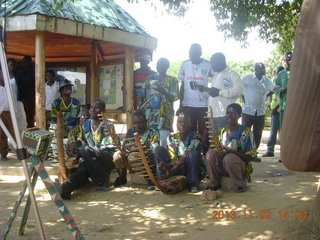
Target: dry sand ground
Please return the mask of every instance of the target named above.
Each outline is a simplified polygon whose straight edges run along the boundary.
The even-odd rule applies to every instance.
[[[280,152],[276,152],[278,157],[272,158],[264,158],[261,163],[254,163],[253,181],[246,193],[235,193],[230,190],[225,190],[222,198],[212,202],[202,202],[200,198],[201,192],[194,194],[184,191],[175,195],[164,195],[160,192],[147,191],[144,186],[134,186],[130,182],[125,186],[110,192],[98,193],[89,186],[77,191],[74,195],[72,200],[66,203],[86,239],[93,240],[111,239],[115,240],[132,239],[175,239],[252,240],[300,239],[305,240],[320,239],[310,223],[310,217],[316,192],[320,173],[309,173],[291,172],[278,162]],[[19,161],[11,159],[7,162],[0,162],[0,190],[1,194],[0,211],[0,232],[4,227],[8,216],[19,191],[23,177],[13,176],[18,173]],[[74,239],[61,218],[54,204],[50,199],[40,180],[37,185],[36,196],[47,239]],[[38,231],[33,214],[31,211],[24,236],[17,236],[23,208],[21,206],[7,240],[34,239],[39,239]],[[288,212],[289,218],[282,217],[278,211]],[[231,214],[226,214],[226,211],[234,211],[235,220]],[[300,213],[305,211],[309,219],[304,218]],[[265,145],[262,145],[260,152],[264,152]],[[213,217],[218,218],[220,212],[221,219],[213,219]]]

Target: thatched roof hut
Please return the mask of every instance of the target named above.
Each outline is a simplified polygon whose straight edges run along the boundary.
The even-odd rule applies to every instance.
[[[62,8],[56,11],[53,0],[8,0],[1,3],[0,16],[5,20],[3,24],[6,32],[6,38],[5,45],[7,57],[12,57],[19,60],[28,55],[35,59],[36,81],[36,102],[38,111],[36,118],[38,126],[44,127],[44,107],[45,99],[44,88],[45,68],[73,68],[82,67],[86,73],[86,102],[90,102],[101,96],[99,73],[102,68],[107,65],[122,65],[123,71],[123,88],[119,87],[122,83],[118,87],[117,93],[121,91],[123,98],[123,107],[128,116],[127,121],[131,124],[131,115],[133,108],[133,68],[136,57],[147,52],[151,54],[156,47],[157,40],[153,37],[132,17],[112,0],[104,1],[83,0],[65,3]]]

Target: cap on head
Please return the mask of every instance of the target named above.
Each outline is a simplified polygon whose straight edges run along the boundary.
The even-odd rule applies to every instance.
[[[143,55],[139,57],[138,58],[139,61],[146,61],[151,62],[151,56],[146,54],[147,55]]]
[[[70,80],[66,79],[62,80],[59,84],[59,89],[60,91],[63,87],[68,86],[73,86],[73,85]]]

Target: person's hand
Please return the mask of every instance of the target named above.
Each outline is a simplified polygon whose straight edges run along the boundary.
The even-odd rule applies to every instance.
[[[210,93],[209,91],[210,96],[215,97],[219,96],[219,91],[221,91],[217,88],[214,87],[210,88]]]
[[[182,112],[183,114],[183,108],[181,105],[178,110],[176,112],[176,116],[179,116]]]
[[[282,88],[280,91],[281,93],[286,94],[287,92],[287,88]]]
[[[72,140],[72,141],[69,142],[66,147],[66,152],[70,154],[74,154],[74,149],[76,142]]]
[[[208,89],[208,88],[202,85],[197,85],[197,89],[198,88],[200,92],[207,91]]]
[[[231,148],[223,145],[220,145],[220,147],[223,151],[228,152],[234,151],[235,150]]]
[[[158,84],[157,83],[155,87],[152,88],[162,94],[165,94],[166,92],[166,91],[162,85]]]
[[[277,108],[273,108],[275,109],[272,109],[272,115],[276,115],[278,113]]]
[[[80,156],[76,156],[78,157],[72,161],[72,165],[73,164],[75,165],[79,163]]]

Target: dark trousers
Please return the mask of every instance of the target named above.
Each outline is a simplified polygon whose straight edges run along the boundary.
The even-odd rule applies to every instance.
[[[70,196],[71,192],[85,185],[85,184],[89,176],[91,178],[94,185],[97,186],[103,186],[109,179],[110,174],[113,168],[114,168],[114,164],[112,159],[112,155],[106,151],[102,150],[97,150],[89,147],[85,147],[84,149],[80,151],[80,155],[82,156],[83,160],[79,165],[77,170],[73,173],[71,175],[62,185],[62,196]]]
[[[208,132],[206,126],[206,120],[208,120],[203,117],[207,116],[208,107],[193,107],[183,106],[183,111],[186,115],[190,117],[190,126],[192,131],[198,131],[202,137],[203,152],[205,153],[208,149],[209,145],[208,138]]]
[[[183,175],[187,177],[187,181],[188,187],[198,187],[200,182],[199,175],[199,169],[201,161],[200,154],[194,150],[192,150],[187,153],[186,161],[179,171],[174,174],[177,175]],[[157,173],[157,177],[159,181],[162,177],[163,177],[165,173],[164,173],[158,169],[158,165],[159,166],[161,162],[168,163],[172,162],[171,161],[171,160],[168,153],[168,151],[164,148],[160,146],[155,149],[155,158]]]
[[[280,115],[277,111],[277,113],[271,116],[271,128],[269,137],[267,145],[267,151],[273,153],[274,153],[274,149],[277,139],[277,134],[280,128]]]
[[[23,101],[23,103],[26,115],[27,124],[27,128],[34,127],[35,115],[35,96],[33,95],[34,96],[29,96],[24,98]]]
[[[259,116],[253,116],[242,113],[242,125],[243,125],[250,128],[253,127],[252,131],[253,131],[254,138],[256,147],[256,149],[258,149],[260,144],[263,130],[264,129],[265,115]]]

